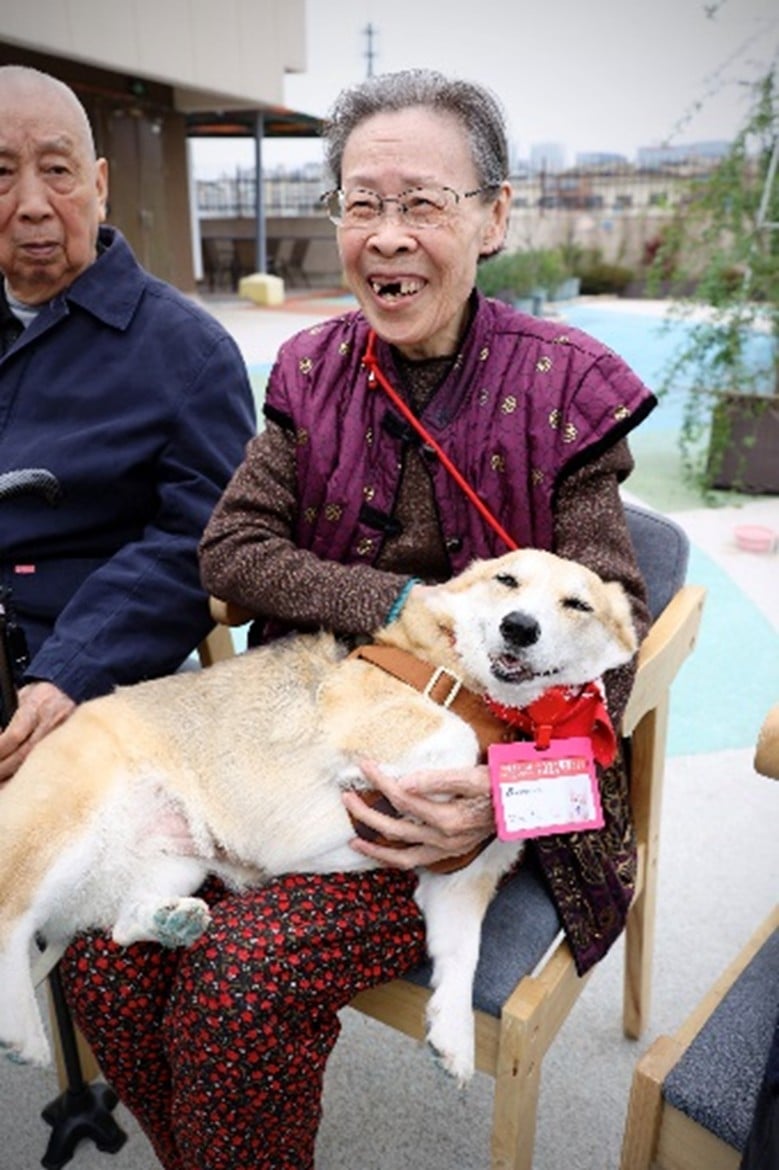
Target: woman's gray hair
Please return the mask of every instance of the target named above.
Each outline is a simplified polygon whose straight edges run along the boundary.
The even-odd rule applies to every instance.
[[[344,90],[337,98],[324,125],[325,159],[336,186],[341,184],[342,160],[347,140],[355,128],[370,116],[420,106],[452,116],[460,122],[468,135],[473,159],[481,185],[498,185],[509,176],[509,163],[505,118],[499,101],[491,91],[476,83],[449,78],[436,71],[424,69],[411,69],[377,76]]]

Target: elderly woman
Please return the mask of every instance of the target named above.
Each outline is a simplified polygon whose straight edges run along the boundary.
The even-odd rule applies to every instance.
[[[259,614],[255,637],[267,639],[286,629],[325,627],[348,639],[368,635],[400,610],[411,589],[446,579],[474,557],[499,555],[506,545],[434,453],[437,442],[516,543],[552,549],[624,584],[640,630],[646,623],[643,593],[617,491],[633,465],[624,436],[652,408],[652,396],[620,359],[589,337],[482,298],[474,289],[477,263],[503,245],[511,197],[505,129],[499,106],[482,88],[424,70],[371,78],[338,98],[326,132],[328,160],[336,187],[323,198],[336,229],[344,273],[360,308],[295,336],[282,347],[269,380],[263,432],[251,445],[207,528],[201,547],[203,581],[212,592]],[[72,947],[66,973],[78,1017],[110,1080],[144,1126],[166,1170],[305,1170],[312,1167],[325,1062],[338,1034],[337,1012],[361,989],[401,974],[423,958],[424,940],[412,867],[461,854],[495,831],[486,768],[418,774],[412,791],[365,765],[401,817],[394,819],[345,795],[350,812],[397,844],[355,839],[354,847],[383,864],[367,873],[288,877],[246,894],[212,887],[213,923],[207,935],[188,950],[167,953],[148,945],[119,950],[104,937]],[[623,773],[618,766],[600,776],[607,825],[599,832],[539,839],[533,850],[561,914],[581,972],[598,960],[619,934],[631,895],[633,852]],[[608,680],[609,703],[616,720],[630,690],[630,669]],[[424,440],[387,394],[396,390],[431,437]]]

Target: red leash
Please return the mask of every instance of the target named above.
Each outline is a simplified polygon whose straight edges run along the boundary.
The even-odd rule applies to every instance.
[[[379,384],[406,420],[435,453],[444,467],[488,524],[511,550],[516,550],[520,547],[506,531],[452,462],[441,446],[426,429],[410,408],[390,383],[379,367],[375,352],[376,333],[373,329],[369,333],[366,349],[362,361],[368,371],[369,385]]]

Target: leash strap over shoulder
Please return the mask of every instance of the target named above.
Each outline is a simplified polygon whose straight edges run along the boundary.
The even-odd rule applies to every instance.
[[[471,726],[477,736],[481,756],[486,759],[487,748],[493,743],[512,741],[514,733],[508,722],[489,710],[483,698],[466,688],[459,677],[442,667],[435,667],[402,649],[380,644],[372,644],[356,648],[349,656],[371,662],[399,680],[406,683],[439,705],[451,710]]]
[[[369,334],[365,353],[362,360],[368,372],[369,384],[373,385],[378,384],[427,446],[434,451],[439,460],[447,471],[487,523],[503,541],[511,552],[519,547],[453,463],[436,439],[434,438],[391,384],[379,367],[375,352],[376,333],[372,329]]]

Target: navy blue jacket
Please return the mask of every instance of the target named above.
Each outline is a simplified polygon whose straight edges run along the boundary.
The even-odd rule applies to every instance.
[[[241,353],[220,324],[176,290],[143,271],[118,230],[103,227],[99,258],[64,292],[54,297],[0,360],[0,472],[35,467],[49,468],[62,486],[62,501],[52,508],[39,497],[23,496],[0,502],[0,575],[12,588],[14,609],[30,643],[31,659],[26,677],[50,680],[77,701],[110,691],[115,686],[174,670],[204,636],[210,624],[197,564],[197,543],[212,509],[255,430],[253,398]]]

